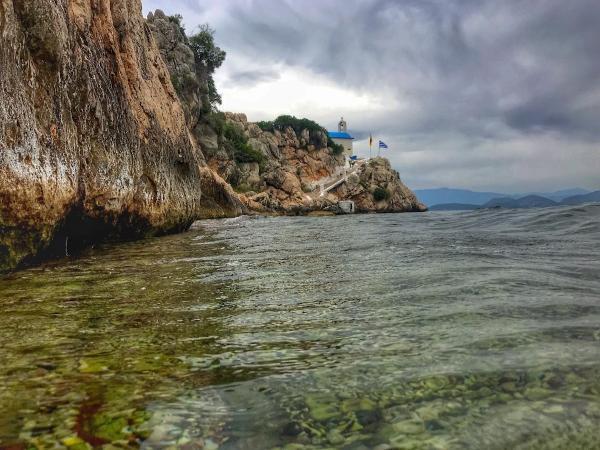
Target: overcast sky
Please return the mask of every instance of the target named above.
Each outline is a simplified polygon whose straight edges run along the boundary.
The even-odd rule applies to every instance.
[[[389,144],[385,154],[411,188],[440,187],[444,186],[512,192],[553,190],[577,186],[600,190],[600,0],[189,0],[143,0],[145,12],[159,8],[169,14],[182,13],[188,33],[204,22],[215,28],[217,44],[227,51],[227,60],[215,77],[223,99],[222,110],[245,112],[251,120],[271,119],[283,113],[310,118],[333,130],[342,115],[356,139],[355,148],[360,156],[368,156],[368,134]]]

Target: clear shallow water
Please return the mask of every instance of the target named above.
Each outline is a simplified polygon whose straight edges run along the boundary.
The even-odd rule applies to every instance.
[[[181,235],[94,249],[76,259],[55,262],[0,278],[0,448],[65,447],[76,450],[92,446],[205,449],[398,448],[415,449],[600,448],[600,205],[573,208],[312,218],[245,218],[197,223],[191,231]]]

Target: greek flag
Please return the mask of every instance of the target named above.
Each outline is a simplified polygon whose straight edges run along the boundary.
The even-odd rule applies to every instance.
[[[384,142],[380,140],[379,143],[379,148],[382,149],[388,149],[388,147]]]

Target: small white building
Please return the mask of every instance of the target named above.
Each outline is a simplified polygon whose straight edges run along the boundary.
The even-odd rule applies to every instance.
[[[334,143],[341,145],[344,149],[344,155],[348,158],[354,154],[353,149],[353,142],[354,138],[347,132],[347,124],[342,117],[338,125],[338,131],[328,131],[329,136]]]
[[[346,200],[338,202],[338,206],[343,214],[354,214],[355,212],[355,202],[350,200]]]

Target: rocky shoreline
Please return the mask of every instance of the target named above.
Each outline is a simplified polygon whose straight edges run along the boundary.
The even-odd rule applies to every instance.
[[[248,122],[243,114],[201,114],[206,80],[201,78],[181,27],[159,11],[144,20],[140,0],[71,0],[0,1],[0,149],[0,271],[9,270],[39,258],[61,255],[103,240],[131,239],[183,231],[200,218],[234,217],[243,214],[305,214],[330,208],[341,199],[355,200],[359,212],[396,212],[425,210],[385,159],[372,160],[363,171],[322,199],[311,198],[319,180],[332,176],[344,163],[343,157],[336,155],[323,132],[305,129],[262,130],[258,125]],[[377,201],[373,194],[378,188],[383,193]]]

